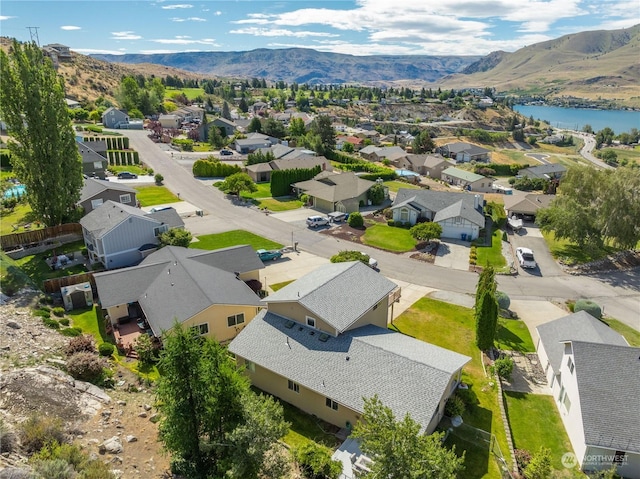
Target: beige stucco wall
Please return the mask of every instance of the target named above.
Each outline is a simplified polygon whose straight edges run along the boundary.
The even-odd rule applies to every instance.
[[[253,385],[264,391],[269,393],[297,407],[306,413],[314,415],[327,422],[343,428],[346,427],[347,421],[353,426],[361,415],[357,412],[339,403],[337,411],[326,406],[326,396],[318,392],[304,387],[300,384],[298,393],[288,389],[288,379],[264,368],[255,364],[255,373],[247,369],[246,372]],[[238,365],[246,364],[243,358],[237,357]],[[318,387],[322,387],[321,383]]]
[[[128,316],[128,311],[127,304],[122,304],[124,305],[119,305],[111,307],[106,309],[107,313],[112,324],[113,325],[117,324],[117,320],[121,317]]]
[[[238,305],[213,305],[183,322],[183,326],[186,328],[203,324],[208,324],[209,333],[206,336],[221,342],[229,341],[237,336],[242,329],[255,317],[260,308],[254,306]],[[245,322],[240,325],[229,327],[227,321],[228,316],[244,313]]]
[[[256,280],[260,281],[260,279],[259,270],[251,270],[253,271],[244,272],[239,274],[239,278],[244,281],[252,280]]]
[[[313,197],[313,206],[321,211],[330,212],[334,211],[334,206],[333,202],[324,200],[316,197]]]
[[[387,327],[390,315],[389,312],[388,295],[385,298],[378,302],[375,309],[373,308],[367,312],[358,320],[347,328],[348,331],[368,324],[372,324],[386,329]]]
[[[273,313],[300,323],[305,325],[307,324],[306,319],[307,316],[314,318],[316,322],[315,328],[334,336],[337,334],[336,330],[325,322],[315,314],[295,301],[290,302],[276,303],[268,303],[268,308],[269,312]]]

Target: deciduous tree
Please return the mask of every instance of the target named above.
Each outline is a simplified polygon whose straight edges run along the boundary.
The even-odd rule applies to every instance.
[[[8,143],[16,176],[24,183],[28,194],[27,200],[38,219],[48,226],[58,225],[70,218],[75,208],[83,182],[81,160],[75,141],[75,137],[64,100],[64,83],[54,69],[50,60],[44,57],[40,48],[34,43],[21,44],[14,40],[8,54],[0,50],[0,77],[2,85],[0,89],[0,110],[7,125],[11,139]]]
[[[236,173],[227,177],[222,185],[221,189],[229,194],[238,195],[243,191],[253,192],[257,191],[257,187],[249,175],[245,173]]]
[[[329,116],[325,115],[319,115],[312,122],[310,131],[312,135],[317,135],[320,140],[320,144],[323,151],[317,151],[317,153],[322,154],[326,151],[334,149],[336,142],[336,134]]]
[[[413,153],[417,154],[421,154],[427,152],[431,152],[435,149],[435,145],[430,135],[429,131],[423,130],[415,137],[412,143]]]
[[[163,246],[168,246],[170,245],[175,246],[188,247],[192,239],[192,235],[190,231],[180,228],[172,228],[165,232],[160,235],[160,244]]]

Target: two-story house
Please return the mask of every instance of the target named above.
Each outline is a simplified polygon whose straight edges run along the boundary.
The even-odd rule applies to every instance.
[[[493,179],[465,170],[451,166],[442,171],[440,178],[451,185],[456,186],[465,190],[470,191],[489,193],[493,191]]]
[[[184,222],[173,208],[150,213],[146,213],[138,208],[109,200],[80,219],[80,223],[82,227],[84,241],[87,248],[91,263],[101,263],[107,269],[119,268],[138,264],[145,256],[154,251],[159,243],[159,235],[171,228],[184,228]]]
[[[95,177],[104,180],[106,177],[106,173],[108,166],[108,159],[98,151],[106,151],[106,142],[101,141],[85,142],[77,141],[76,143],[82,160],[83,174],[90,177]]]
[[[363,414],[364,399],[376,395],[400,417],[408,413],[430,434],[443,416],[445,402],[459,385],[462,368],[471,358],[390,330],[387,326],[393,301],[398,293],[398,286],[359,261],[324,265],[264,299],[267,306],[229,345],[229,351],[235,355],[255,386],[303,410],[339,427],[349,430]]]
[[[83,209],[85,214],[89,213],[100,206],[107,201],[111,201],[131,206],[137,206],[136,190],[135,189],[121,183],[112,182],[90,178],[85,178],[80,194],[80,198],[78,203]]]
[[[113,107],[110,107],[102,113],[102,123],[105,128],[117,129],[122,128],[127,128],[130,120],[129,115],[125,112],[121,110],[117,109]]]

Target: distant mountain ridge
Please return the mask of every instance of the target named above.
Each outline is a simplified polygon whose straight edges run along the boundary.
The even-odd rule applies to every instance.
[[[426,82],[435,82],[444,76],[460,72],[469,65],[479,60],[481,56],[437,56],[415,55],[410,56],[392,55],[358,56],[325,52],[301,48],[275,49],[259,49],[243,52],[191,52],[164,54],[134,54],[116,55],[96,54],[91,57],[111,62],[131,64],[142,63],[159,64],[209,76],[250,78],[255,77],[278,81],[314,84],[343,83],[365,83],[388,82],[402,80],[418,80]]]

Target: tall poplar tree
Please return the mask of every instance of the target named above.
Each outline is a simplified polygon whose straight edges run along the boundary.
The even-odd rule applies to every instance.
[[[497,328],[498,312],[499,309],[496,297],[496,293],[497,287],[495,279],[495,272],[493,267],[489,266],[484,269],[480,275],[477,286],[475,302],[476,338],[476,344],[480,350],[486,351],[493,347]]]
[[[79,198],[82,181],[82,164],[65,101],[63,80],[57,75],[52,63],[34,42],[22,44],[14,40],[8,54],[0,50],[0,75],[2,86],[0,90],[0,115],[7,125],[10,138],[8,145],[11,152],[14,172],[27,189],[27,200],[38,219],[48,226],[57,225],[69,220]]]

